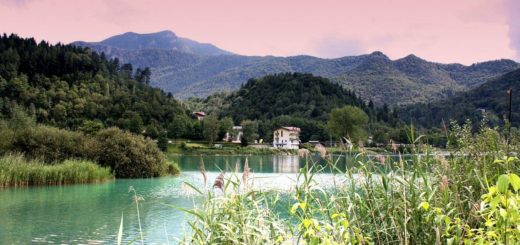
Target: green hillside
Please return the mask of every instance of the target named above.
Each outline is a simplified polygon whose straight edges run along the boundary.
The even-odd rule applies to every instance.
[[[405,108],[401,111],[403,119],[407,121],[412,120],[421,125],[427,127],[441,127],[443,120],[446,124],[452,119],[462,123],[467,117],[475,122],[479,121],[485,116],[493,124],[503,124],[503,119],[507,117],[509,105],[509,97],[507,91],[511,88],[513,92],[512,103],[512,124],[515,126],[520,126],[520,68],[497,78],[491,80],[472,90],[455,95],[453,98],[431,103],[422,103]]]
[[[519,64],[510,60],[500,60],[478,63],[468,66],[457,64],[442,64],[427,61],[412,55],[393,61],[380,52],[356,56],[350,56],[334,59],[325,59],[304,55],[288,57],[233,55],[224,51],[220,52],[194,52],[192,48],[181,48],[177,36],[167,35],[168,31],[149,34],[122,34],[98,43],[75,42],[75,45],[87,46],[100,53],[104,52],[110,58],[118,57],[121,61],[131,63],[136,67],[150,67],[152,71],[152,85],[172,93],[178,98],[205,97],[219,91],[234,91],[251,78],[258,78],[271,74],[290,72],[309,73],[330,79],[357,93],[364,99],[371,100],[378,105],[387,104],[391,106],[407,105],[419,102],[427,102],[448,97],[458,92],[474,88],[490,79],[518,68]]]
[[[294,73],[282,73],[280,74],[270,75],[257,79],[251,79],[237,91],[229,94],[216,94],[205,99],[193,99],[187,102],[192,105],[198,103],[198,108],[213,113],[217,113],[222,117],[230,117],[238,124],[246,120],[257,121],[260,137],[265,140],[271,140],[273,129],[280,126],[294,126],[302,128],[301,140],[305,142],[309,140],[327,140],[331,138],[325,126],[330,110],[348,105],[353,105],[362,109],[370,118],[371,131],[368,133],[373,133],[384,125],[397,125],[396,115],[385,106],[376,108],[373,103],[367,103],[353,92],[345,89],[339,85],[332,82],[325,78],[314,76],[310,74]]]
[[[0,115],[8,115],[17,108],[22,108],[36,118],[38,122],[65,128],[76,129],[80,128],[117,126],[139,134],[145,131],[149,136],[154,137],[166,128],[171,121],[176,117],[188,118],[185,109],[171,96],[157,88],[153,88],[148,85],[150,73],[145,69],[138,69],[134,70],[130,64],[122,64],[116,59],[108,60],[103,56],[83,48],[61,44],[51,45],[43,41],[38,43],[33,39],[24,39],[14,35],[8,36],[4,34],[0,39]]]

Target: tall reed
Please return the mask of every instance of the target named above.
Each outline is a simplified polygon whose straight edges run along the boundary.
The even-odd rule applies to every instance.
[[[53,165],[47,165],[37,160],[28,160],[23,155],[17,154],[11,154],[0,157],[0,187],[20,186],[41,185],[55,185],[100,182],[113,179],[110,169],[99,166],[93,162],[82,160],[66,160],[61,163]]]
[[[197,244],[215,243],[220,244],[505,244],[520,244],[520,199],[519,159],[510,156],[504,137],[499,130],[482,127],[475,134],[465,128],[455,128],[452,139],[457,145],[449,156],[434,155],[428,146],[421,143],[422,137],[415,138],[412,128],[410,135],[412,146],[409,152],[396,152],[398,156],[378,156],[374,160],[361,154],[356,156],[358,165],[343,169],[327,154],[321,153],[328,160],[325,165],[310,161],[300,170],[289,197],[281,198],[285,194],[258,189],[252,186],[246,190],[239,188],[240,179],[232,174],[224,178],[224,192],[212,190],[200,193],[206,196],[204,203],[194,209],[185,211],[195,216],[190,223],[192,233],[184,239],[184,243]],[[334,185],[325,187],[315,177],[324,173]],[[509,149],[518,151],[518,142]]]

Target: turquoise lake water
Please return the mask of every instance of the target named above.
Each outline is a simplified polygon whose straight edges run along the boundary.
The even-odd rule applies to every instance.
[[[0,189],[0,244],[27,244],[31,243],[62,244],[111,244],[115,243],[121,217],[124,216],[124,239],[140,245],[136,207],[133,201],[133,193],[128,192],[131,185],[144,200],[140,203],[140,217],[146,244],[174,244],[188,232],[186,223],[190,216],[168,205],[186,208],[190,208],[197,204],[201,199],[190,194],[183,183],[187,182],[199,187],[203,187],[203,180],[198,170],[200,157],[190,156],[169,157],[178,162],[182,170],[181,176],[149,179],[120,179],[101,184],[33,187]],[[295,156],[248,156],[249,163],[257,188],[276,189],[282,192],[290,192],[300,167],[304,166],[305,160]],[[212,183],[221,170],[227,170],[228,175],[238,166],[238,172],[242,171],[246,156],[213,156],[204,158],[209,182]],[[319,174],[316,179],[325,185],[332,180],[332,174]],[[351,161],[343,158],[338,165],[344,168],[348,167]]]

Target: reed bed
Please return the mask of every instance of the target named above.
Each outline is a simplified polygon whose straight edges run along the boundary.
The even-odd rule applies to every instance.
[[[420,137],[415,140],[412,129],[410,137],[415,146],[410,153],[426,152],[408,159],[379,156],[373,160],[360,160],[358,166],[341,170],[331,157],[326,165],[316,164],[309,159],[307,166],[301,169],[291,192],[282,194],[248,185],[249,179],[240,180],[236,173],[227,174],[217,188],[193,188],[206,198],[203,204],[191,210],[184,210],[195,218],[189,222],[191,232],[180,242],[186,244],[520,244],[520,196],[519,159],[510,152],[518,152],[518,144],[505,138],[498,129],[481,128],[474,134],[467,128],[455,128],[451,143],[457,146],[450,157],[433,156],[426,145],[421,144]],[[334,182],[333,188],[324,188],[315,181],[315,175],[324,173],[330,174],[330,181]]]
[[[38,160],[29,160],[20,154],[11,154],[0,157],[0,187],[13,187],[39,185],[60,185],[67,184],[94,183],[106,181],[114,178],[109,168],[101,167],[91,161],[81,160],[66,160],[60,163],[52,165],[48,165]]]

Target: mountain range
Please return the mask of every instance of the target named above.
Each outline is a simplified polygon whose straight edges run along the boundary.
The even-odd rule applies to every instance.
[[[435,127],[442,127],[443,123],[448,124],[450,120],[455,120],[462,124],[467,118],[477,123],[484,118],[493,125],[503,124],[504,119],[508,118],[509,102],[508,89],[512,90],[511,106],[512,111],[511,120],[513,126],[520,127],[520,95],[520,69],[517,69],[482,84],[474,89],[456,94],[452,97],[428,103],[420,103],[403,108],[401,112],[401,118],[406,122],[414,121],[414,123],[428,128]]]
[[[384,103],[393,106],[399,106],[447,98],[459,92],[475,88],[489,80],[520,67],[518,63],[505,59],[477,63],[467,66],[460,64],[444,64],[427,61],[414,55],[410,55],[393,61],[381,52],[374,52],[370,54],[332,59],[326,59],[305,55],[286,57],[264,56],[246,56],[231,53],[210,44],[203,44],[181,37],[170,31],[161,32],[148,34],[127,33],[108,38],[100,42],[73,42],[74,45],[88,47],[97,52],[104,52],[108,58],[117,58],[124,63],[130,63],[137,67],[150,67],[152,71],[152,85],[172,93],[179,98],[204,97],[216,92],[236,90],[249,79],[262,77],[269,74],[291,72],[307,73],[328,78],[332,81],[340,84],[346,88],[354,91],[362,97],[380,105]]]

